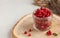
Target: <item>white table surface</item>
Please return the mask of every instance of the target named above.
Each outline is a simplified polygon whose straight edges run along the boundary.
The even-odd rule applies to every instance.
[[[38,8],[38,7],[33,5],[32,2],[33,4],[33,0],[0,0],[0,38],[11,38],[10,33],[11,35],[11,30],[13,26],[20,18],[26,14],[31,13],[32,13],[34,9]]]

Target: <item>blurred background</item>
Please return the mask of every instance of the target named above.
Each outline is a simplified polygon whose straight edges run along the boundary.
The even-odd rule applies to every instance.
[[[26,14],[31,13],[32,13],[34,9],[38,8],[38,6],[36,6],[32,5],[33,1],[34,0],[0,0],[0,38],[11,38],[10,33],[11,35],[11,30],[14,25],[20,18]]]
[[[60,17],[60,0],[35,0],[35,3],[34,4],[41,7],[47,7],[52,10],[53,13],[59,15]]]

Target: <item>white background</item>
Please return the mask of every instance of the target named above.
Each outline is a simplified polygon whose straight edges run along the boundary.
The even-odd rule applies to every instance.
[[[35,6],[31,3],[33,3],[33,0],[0,0],[0,38],[12,38],[10,37],[11,31],[11,30],[14,25],[20,18],[26,14],[30,13],[34,12],[32,11],[38,7],[36,6]]]

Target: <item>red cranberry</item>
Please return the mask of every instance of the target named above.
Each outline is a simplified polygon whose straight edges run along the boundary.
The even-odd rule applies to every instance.
[[[48,36],[52,35],[52,32],[50,30],[46,33]]]
[[[28,36],[31,36],[31,34],[28,34]]]
[[[35,20],[37,24],[40,24],[40,21],[39,20]]]
[[[29,29],[29,32],[33,31],[31,30],[33,29]]]
[[[26,30],[24,33],[25,34],[27,34]]]
[[[46,29],[47,27],[47,25],[43,25],[42,24],[41,29]]]
[[[48,28],[51,24],[51,22],[48,22],[47,24]]]
[[[41,8],[43,7],[39,8],[42,10],[46,10],[46,8]]]

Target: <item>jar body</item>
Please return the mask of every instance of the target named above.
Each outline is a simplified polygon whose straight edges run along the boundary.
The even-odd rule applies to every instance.
[[[48,16],[50,17],[41,18],[37,17],[34,15],[33,16],[35,24],[35,27],[39,30],[45,30],[49,29],[52,23],[52,15]]]

